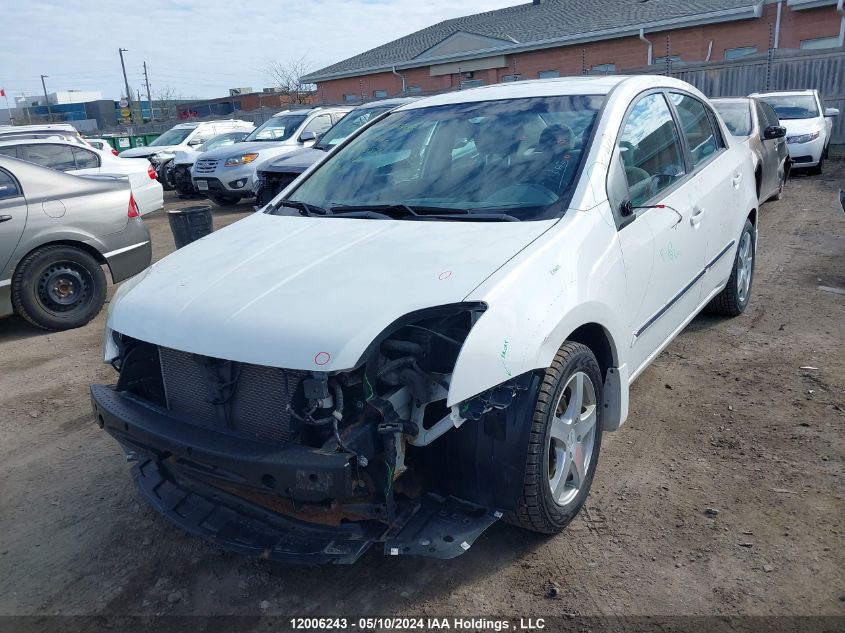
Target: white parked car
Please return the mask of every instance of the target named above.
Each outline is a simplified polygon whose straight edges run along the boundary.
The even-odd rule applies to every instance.
[[[832,118],[839,115],[839,110],[835,108],[825,108],[817,90],[801,90],[776,92],[756,93],[749,96],[759,99],[768,104],[774,109],[781,124],[786,127],[788,148],[794,169],[808,168],[810,173],[821,174],[823,169],[824,161],[827,157],[832,136]]]
[[[105,139],[99,138],[84,138],[83,140],[89,145],[96,149],[109,152],[115,156],[118,156],[119,154],[115,148]]]
[[[242,553],[294,562],[352,562],[373,543],[382,543],[386,554],[451,558],[465,552],[484,529],[501,517],[530,530],[552,534],[563,529],[581,509],[592,483],[604,432],[617,430],[628,415],[629,386],[702,308],[737,316],[749,305],[755,261],[757,204],[751,152],[730,135],[703,95],[685,82],[658,76],[604,76],[516,82],[444,94],[403,106],[357,131],[262,210],[179,250],[121,286],[111,304],[103,356],[120,371],[117,386],[94,385],[92,393],[97,422],[137,459],[133,477],[155,508],[191,532]]]
[[[242,141],[249,135],[248,130],[221,134],[216,136],[199,146],[175,152],[174,158],[165,170],[165,178],[172,183],[174,189],[183,195],[193,195],[197,193],[194,187],[191,175],[191,169],[196,161],[203,153],[217,148],[229,146]]]
[[[52,123],[48,124],[42,124],[15,126],[7,125],[0,125],[0,140],[23,139],[52,138],[62,138],[79,142],[85,145],[85,141],[80,135],[78,131],[71,124],[65,123]]]
[[[348,107],[322,108],[279,112],[257,128],[234,148],[225,147],[208,151],[194,163],[191,172],[195,188],[217,204],[223,205],[237,203],[241,198],[255,196],[254,187],[257,166],[271,159],[304,147],[311,147],[319,136],[325,132],[352,109]]]
[[[74,175],[87,176],[107,176],[127,179],[140,214],[144,215],[163,207],[163,190],[150,163],[142,159],[121,159],[109,151],[101,150],[73,141],[55,138],[51,139],[26,139],[4,140],[0,139],[0,154],[9,156]]]
[[[168,190],[173,188],[172,183],[167,182],[165,175],[166,167],[173,159],[177,151],[188,150],[201,145],[217,135],[229,132],[252,131],[255,125],[250,122],[234,119],[212,121],[183,123],[175,126],[157,138],[147,146],[133,148],[121,151],[119,155],[123,158],[147,158],[154,166],[160,180]]]

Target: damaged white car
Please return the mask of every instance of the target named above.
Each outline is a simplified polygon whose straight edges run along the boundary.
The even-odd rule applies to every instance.
[[[755,259],[757,205],[751,153],[731,137],[702,94],[687,84],[670,78],[642,76],[527,81],[444,94],[402,106],[361,129],[254,215],[189,245],[122,285],[112,303],[105,338],[105,358],[119,373],[116,385],[91,387],[96,420],[136,459],[132,477],[153,506],[181,527],[235,551],[295,563],[351,563],[376,542],[390,555],[458,556],[499,517],[536,532],[560,532],[583,506],[595,473],[603,432],[617,430],[627,416],[629,385],[703,307],[736,316],[748,305]]]

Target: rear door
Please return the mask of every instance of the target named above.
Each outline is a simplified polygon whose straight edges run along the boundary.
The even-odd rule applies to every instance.
[[[0,168],[0,285],[5,285],[11,275],[11,270],[7,274],[3,272],[16,248],[25,229],[27,217],[27,205],[20,185],[11,172]]]

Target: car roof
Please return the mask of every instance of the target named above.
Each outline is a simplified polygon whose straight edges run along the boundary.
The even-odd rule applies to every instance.
[[[427,97],[398,108],[404,110],[451,104],[521,98],[552,96],[585,95],[606,95],[618,86],[624,85],[632,89],[673,88],[698,92],[693,86],[680,80],[660,75],[598,75],[594,76],[579,76],[529,80],[496,84]]]
[[[715,104],[720,103],[748,103],[753,99],[750,97],[720,97],[710,99],[711,102]]]
[[[72,125],[64,123],[57,124],[42,124],[17,126],[9,125],[0,125],[0,134],[37,132],[46,131],[57,131],[70,132],[77,135],[80,133]]]
[[[65,144],[77,147],[85,147],[91,149],[97,149],[81,143],[77,140],[57,136],[56,138],[45,138],[27,139],[15,138],[5,139],[0,136],[0,145],[4,146],[26,144]],[[92,140],[99,140],[97,139],[89,139]]]
[[[805,89],[803,90],[793,90],[779,91],[761,92],[753,93],[749,96],[754,98],[766,96],[789,96],[810,95],[814,95],[815,91],[812,89]]]
[[[354,110],[362,110],[372,108],[395,107],[416,101],[417,101],[422,97],[395,97],[393,98],[388,98],[375,101],[371,101],[360,105],[352,109]]]

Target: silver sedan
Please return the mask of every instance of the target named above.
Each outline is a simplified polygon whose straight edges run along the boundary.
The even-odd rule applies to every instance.
[[[83,326],[98,314],[105,300],[107,284],[103,266],[107,266],[115,284],[149,267],[151,259],[150,235],[140,216],[126,180],[98,177],[78,177],[15,159],[0,156],[0,317],[15,314],[44,329],[63,330]]]

